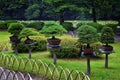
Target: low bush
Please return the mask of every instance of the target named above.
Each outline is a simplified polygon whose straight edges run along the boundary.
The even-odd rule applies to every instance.
[[[87,23],[87,25],[91,26],[97,29],[98,32],[102,32],[101,31],[104,26],[98,23],[93,22],[91,23]]]
[[[111,23],[104,25],[107,26],[113,29],[114,33],[116,33],[116,31],[118,24],[114,24]]]
[[[78,58],[80,55],[79,48],[74,48],[76,47],[72,48],[68,48],[62,47],[64,48],[60,48],[55,51],[55,53],[57,56],[57,58]],[[51,49],[51,55],[52,57],[54,53]]]
[[[27,25],[30,23],[23,21],[19,21],[20,23],[27,27]]]
[[[15,20],[8,20],[4,21],[1,21],[0,24],[0,30],[7,30],[10,24],[13,23],[17,23],[17,21]]]
[[[6,22],[0,22],[0,30],[7,30],[8,27],[6,26]]]
[[[62,26],[68,31],[73,31],[74,29],[73,24],[70,22],[66,22],[62,23]]]
[[[7,20],[5,21],[8,28],[10,24],[13,23],[18,23],[18,21],[16,20]]]
[[[76,26],[77,29],[81,26],[85,24],[87,23],[85,23],[79,22]]]
[[[75,38],[69,38],[71,37],[67,38],[69,37],[64,38],[66,37],[62,38],[61,44],[61,48],[59,48],[55,50],[55,54],[57,55],[57,58],[78,58],[80,55],[80,48],[78,48],[76,47],[77,39]],[[52,50],[51,50],[50,51],[52,57],[54,53]]]
[[[37,21],[35,22],[31,22],[27,24],[24,23],[27,27],[34,28],[38,30],[41,30],[43,27],[44,26],[44,22],[41,22]]]
[[[47,46],[46,48],[47,44],[47,42],[45,37],[41,36],[30,36],[30,39],[34,40],[38,43],[33,46],[32,47],[32,51],[34,52],[39,51],[43,51],[47,50]],[[24,44],[24,41],[23,41],[19,44],[18,45],[18,52],[21,53],[28,52],[28,46]],[[13,48],[14,50],[14,45],[12,46]]]

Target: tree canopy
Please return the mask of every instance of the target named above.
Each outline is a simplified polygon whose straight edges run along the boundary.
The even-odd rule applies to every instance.
[[[35,20],[33,19],[42,20],[60,20],[60,23],[64,22],[64,19],[70,20],[79,19],[84,19],[91,20],[92,19],[95,23],[98,20],[118,20],[120,25],[120,4],[120,0],[0,0],[0,19],[3,20],[13,19],[22,20],[30,19]]]

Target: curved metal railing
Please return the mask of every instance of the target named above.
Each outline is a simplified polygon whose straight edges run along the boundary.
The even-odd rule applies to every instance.
[[[38,74],[37,75],[42,78],[46,78],[50,80],[90,80],[90,79],[87,75],[82,72],[72,70],[72,71],[66,68],[65,70],[63,67],[59,66],[56,67],[54,64],[48,64],[44,63],[40,60],[35,60],[26,58],[18,57],[17,57],[13,55],[9,56],[1,53],[0,56],[0,66],[2,66],[6,68],[15,70],[25,72]],[[1,72],[3,72],[2,75],[4,77],[8,76],[9,75],[4,75],[4,71]],[[16,74],[12,75],[15,77],[16,77]],[[23,77],[23,74],[22,76],[20,72],[19,74]],[[16,80],[18,79],[14,79],[12,80]],[[15,73],[14,70],[13,73]],[[27,79],[22,79],[25,80]],[[6,80],[8,79],[4,79]],[[10,76],[10,73],[9,74]]]
[[[33,80],[29,73],[25,74],[23,74],[20,72],[16,72],[11,70],[5,69],[4,70],[1,66],[0,68],[0,80]]]

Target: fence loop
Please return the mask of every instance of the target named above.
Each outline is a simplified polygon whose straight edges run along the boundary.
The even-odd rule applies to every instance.
[[[87,75],[82,72],[74,71],[73,70],[71,71],[68,69],[66,68],[65,70],[64,68],[60,66],[56,66],[53,64],[47,64],[43,62],[40,60],[36,60],[30,59],[32,60],[25,58],[19,57],[13,56],[15,55],[8,56],[4,54],[0,54],[0,61],[1,59],[0,65],[1,65],[9,69],[13,69],[19,71],[21,69],[25,72],[36,72],[39,77],[44,78],[55,80],[90,80],[90,79]],[[12,78],[9,80],[20,80],[18,79],[27,80],[33,80],[29,73],[25,74],[25,75],[20,72],[17,72],[9,70],[4,69],[0,67],[0,80],[8,80],[10,76]]]

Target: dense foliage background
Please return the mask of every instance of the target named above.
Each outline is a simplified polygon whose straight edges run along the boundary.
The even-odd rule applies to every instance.
[[[101,20],[116,20],[120,22],[120,5],[120,0],[0,0],[0,19],[3,20],[9,19],[9,20],[13,19],[20,20],[60,20],[61,23],[64,22],[64,18],[66,20],[91,20],[91,19],[95,22],[100,19]]]

